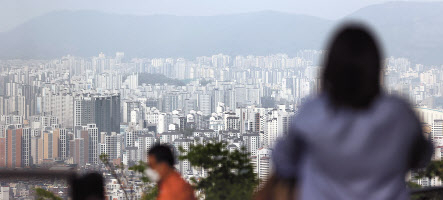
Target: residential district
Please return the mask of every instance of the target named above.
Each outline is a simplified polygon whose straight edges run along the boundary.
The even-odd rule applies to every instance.
[[[177,149],[182,146],[186,151],[192,145],[218,141],[226,142],[228,150],[247,149],[257,177],[263,181],[270,175],[272,168],[270,161],[273,145],[281,135],[287,134],[293,117],[297,115],[297,108],[312,95],[318,94],[320,86],[319,75],[323,51],[303,50],[293,57],[283,54],[264,56],[230,56],[221,54],[190,59],[180,58],[128,58],[122,51],[112,55],[99,54],[91,58],[68,56],[51,60],[0,60],[0,168],[17,170],[71,168],[80,173],[97,171],[105,176],[106,196],[110,199],[125,199],[123,189],[100,160],[100,155],[106,154],[112,163],[125,165],[125,169],[118,171],[125,175],[134,175],[127,167],[147,160],[147,152],[155,143],[168,143],[175,148],[178,155],[183,154]],[[435,144],[434,160],[440,160],[442,156],[443,140],[443,72],[440,66],[430,66],[414,63],[406,58],[390,58],[385,59],[384,82],[385,91],[409,99],[423,123],[424,134]],[[34,199],[34,188],[44,188],[64,198],[69,194],[67,180],[41,178],[34,179],[18,178],[1,182],[0,199]],[[187,160],[180,160],[175,166],[185,179],[205,177],[205,170],[191,166]],[[426,187],[442,185],[442,181],[437,178],[416,178],[412,171],[406,179]],[[134,186],[131,191],[138,199],[141,195],[140,179],[136,176],[130,180]]]

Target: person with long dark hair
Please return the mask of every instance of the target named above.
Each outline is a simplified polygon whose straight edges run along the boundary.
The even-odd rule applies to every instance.
[[[354,24],[349,24],[342,27],[335,33],[327,50],[321,80],[322,90],[319,95],[309,100],[301,107],[290,128],[289,133],[279,140],[275,146],[272,157],[274,165],[275,174],[279,179],[286,180],[297,179],[297,199],[356,199],[360,200],[369,199],[385,200],[400,199],[409,199],[409,194],[405,181],[405,176],[410,169],[425,166],[430,159],[433,151],[431,143],[424,138],[421,125],[412,108],[406,101],[398,97],[386,94],[381,86],[382,55],[377,41],[369,29],[362,25]]]

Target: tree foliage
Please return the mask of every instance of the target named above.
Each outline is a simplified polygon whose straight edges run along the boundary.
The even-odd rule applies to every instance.
[[[35,199],[40,200],[62,200],[62,198],[57,196],[53,193],[44,189],[40,188],[35,188],[36,196],[37,198]]]
[[[261,106],[264,108],[274,108],[276,104],[275,98],[266,96],[262,97],[261,98]]]
[[[158,195],[158,188],[159,187],[155,186],[151,188],[150,189],[150,190],[144,192],[141,198],[141,200],[156,200]]]
[[[212,80],[209,79],[207,80],[203,78],[203,79],[200,80],[200,84],[201,86],[205,86],[210,83],[212,83]]]
[[[139,74],[139,78],[138,84],[140,85],[144,83],[147,84],[165,84],[165,83],[169,85],[184,86],[185,84],[184,82],[180,80],[174,79],[169,78],[162,74],[141,73],[140,73]]]
[[[144,173],[147,168],[147,164],[141,161],[139,163],[128,168],[128,170],[131,170],[137,173],[142,175],[141,180],[143,183],[143,194],[141,198],[141,200],[154,200],[157,198],[158,194],[158,187],[156,186],[152,186],[150,180],[146,177],[145,173]],[[108,159],[108,155],[104,154],[102,154],[101,156],[100,154],[100,159],[107,167],[111,172],[112,175],[116,178],[119,183],[121,188],[125,189],[126,188],[127,188],[116,174],[115,169],[120,169],[124,171],[125,167],[122,163],[118,166],[112,166]],[[128,195],[124,190],[126,199],[128,199]],[[128,187],[132,190],[133,186]],[[131,200],[133,196],[131,194]],[[123,178],[127,179],[126,177]]]
[[[157,198],[158,194],[158,188],[155,184],[155,186],[153,186],[149,183],[152,183],[149,179],[144,173],[148,166],[145,162],[139,161],[139,163],[130,167],[129,166],[129,170],[133,170],[133,171],[142,175],[141,179],[144,185],[143,186],[143,194],[141,198],[141,200],[154,200]]]
[[[230,152],[227,148],[226,142],[216,143],[209,143],[205,145],[200,144],[190,147],[189,151],[185,152],[183,149],[179,149],[184,153],[179,158],[182,160],[188,160],[192,166],[202,168],[207,171],[207,177],[204,177],[199,180],[193,180],[196,189],[202,191],[206,199],[210,199],[217,200],[221,199],[242,200],[251,198],[258,183],[257,177],[253,171],[253,167],[250,161],[248,152],[244,149]]]
[[[419,171],[417,177],[415,178],[424,178],[426,177],[430,179],[434,177],[438,177],[441,180],[443,180],[443,161],[431,161],[426,168],[423,169]],[[436,193],[413,194],[411,197],[412,200],[421,200],[428,199],[426,200],[441,199],[442,194],[439,192],[434,192]],[[412,189],[420,189],[421,187],[420,185],[410,182],[408,182],[408,187]]]
[[[412,189],[420,189],[421,187],[422,186],[418,184],[410,181],[408,181],[407,184],[408,187]]]
[[[423,170],[421,170],[418,174],[418,178],[429,177],[427,178],[438,177],[442,180],[443,180],[443,161],[431,161],[427,167]]]
[[[124,170],[124,166],[122,163],[118,166],[114,166],[109,160],[109,156],[106,154],[101,154],[99,157],[100,161],[104,164],[113,177],[116,179],[123,191],[125,196],[125,198],[129,200],[129,197],[126,191],[126,189],[131,189],[132,192],[132,186],[131,188],[127,188],[122,179],[118,176],[116,172],[116,168],[119,169]],[[126,181],[127,182],[128,182],[126,178],[127,177],[124,177]],[[131,198],[132,200],[132,195]]]

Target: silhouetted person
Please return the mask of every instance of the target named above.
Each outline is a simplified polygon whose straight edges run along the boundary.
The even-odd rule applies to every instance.
[[[72,187],[72,193],[73,200],[103,200],[105,199],[104,194],[104,183],[103,178],[100,174],[96,173],[89,173],[91,174],[87,174],[82,177],[73,180]]]
[[[272,157],[274,163],[277,176],[283,179],[298,179],[298,199],[339,199],[378,200],[409,199],[409,194],[405,182],[405,176],[409,169],[425,166],[432,156],[432,145],[423,137],[421,124],[408,103],[400,98],[386,94],[381,87],[381,80],[382,57],[377,43],[373,36],[365,27],[354,24],[350,24],[341,28],[334,36],[329,46],[325,60],[321,79],[322,83],[322,93],[305,103],[300,109],[288,134],[277,143]]]
[[[194,200],[195,198],[193,189],[190,184],[183,180],[178,172],[174,168],[174,156],[169,146],[163,145],[156,145],[149,150],[148,155],[148,161],[149,167],[146,173],[149,179],[154,182],[158,183],[159,194],[158,195],[157,200]]]

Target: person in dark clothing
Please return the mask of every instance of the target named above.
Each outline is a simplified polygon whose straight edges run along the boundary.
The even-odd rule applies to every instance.
[[[104,183],[103,177],[100,174],[96,173],[90,173],[78,178],[74,178],[72,181],[72,196],[73,200],[105,200]]]

